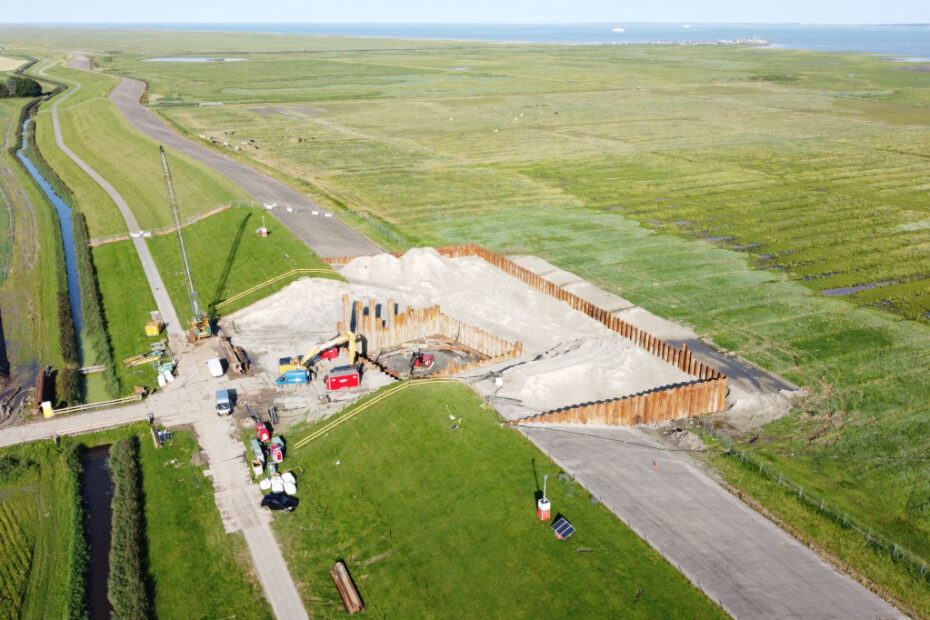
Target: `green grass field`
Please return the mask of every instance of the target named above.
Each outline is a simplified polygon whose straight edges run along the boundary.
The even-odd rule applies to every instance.
[[[263,239],[254,231],[262,225],[262,211],[258,209],[233,207],[186,227],[183,232],[190,251],[193,273],[204,311],[208,312],[213,305],[276,276],[298,268],[314,268],[331,269],[271,216],[265,219],[270,235]],[[175,234],[151,237],[148,243],[181,321],[189,319],[191,312]],[[263,288],[251,295],[222,307],[217,315],[225,315],[254,302],[284,287],[300,275]],[[335,271],[330,270],[333,278],[339,278]]]
[[[332,617],[345,613],[327,571],[338,558],[345,561],[366,605],[366,615],[405,617],[673,617],[722,617],[722,612],[576,483],[559,481],[559,468],[515,431],[498,426],[497,415],[468,389],[460,384],[417,385],[387,398],[302,448],[289,451],[285,464],[298,471],[300,505],[295,513],[276,516],[274,527],[310,615]],[[554,512],[564,514],[578,529],[571,538],[560,542],[536,514],[534,492],[548,474],[548,492]],[[288,439],[292,446],[301,435],[293,434]],[[461,417],[459,429],[450,430]]]
[[[58,223],[51,205],[10,151],[0,152],[0,162],[6,171],[0,174],[0,223],[7,227],[0,235],[0,241],[7,239],[4,250],[9,267],[4,278],[0,278],[0,310],[3,314],[3,329],[7,353],[12,365],[36,363],[60,366],[61,352],[59,347],[56,297],[58,285],[56,274],[62,254],[58,241]],[[3,119],[0,123],[0,134],[8,138],[12,146],[15,142],[15,129],[9,125],[18,121],[21,108],[28,101],[23,99],[0,100]]]
[[[194,436],[188,432],[178,432],[162,449],[157,450],[147,436],[142,438],[140,445],[150,570],[154,586],[154,609],[159,618],[226,618],[230,617],[271,618],[272,614],[254,574],[251,570],[251,559],[241,534],[226,535],[214,502],[212,482],[203,476],[204,466],[191,461],[199,452]]]

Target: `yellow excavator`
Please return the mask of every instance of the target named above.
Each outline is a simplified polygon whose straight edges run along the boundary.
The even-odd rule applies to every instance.
[[[290,357],[280,358],[278,364],[278,371],[279,375],[283,375],[289,371],[308,369],[310,365],[318,354],[329,349],[343,345],[347,345],[347,349],[349,358],[349,365],[354,365],[356,360],[357,352],[357,336],[351,331],[347,331],[323,343],[313,346],[305,352],[304,356],[298,357]]]

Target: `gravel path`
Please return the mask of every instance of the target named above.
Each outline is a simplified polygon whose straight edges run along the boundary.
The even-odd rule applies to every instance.
[[[261,204],[277,204],[279,208],[273,212],[275,217],[320,256],[328,257],[379,253],[381,249],[334,217],[312,216],[311,211],[322,209],[300,193],[272,178],[242,163],[177,134],[150,110],[139,102],[147,84],[138,80],[123,78],[109,97],[135,128],[154,139],[188,155],[229,178]],[[287,212],[289,206],[294,212]]]
[[[80,89],[80,84],[69,82],[74,88],[53,103],[51,108],[55,140],[58,147],[96,182],[104,189],[117,205],[132,236],[132,241],[140,260],[158,309],[166,326],[166,330],[173,350],[180,351],[186,346],[186,336],[185,331],[172,304],[148,247],[140,233],[140,228],[128,204],[111,184],[67,147],[63,141],[58,112],[58,105]]]
[[[809,618],[847,620],[890,618],[904,618],[902,614],[848,576],[840,573],[767,519],[741,502],[702,472],[686,453],[665,450],[655,441],[636,429],[593,427],[576,425],[520,426],[522,432],[687,577],[734,618]]]

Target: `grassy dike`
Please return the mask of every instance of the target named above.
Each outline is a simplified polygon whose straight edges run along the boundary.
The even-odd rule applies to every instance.
[[[290,448],[286,462],[298,475],[300,505],[294,513],[276,515],[273,526],[309,614],[315,617],[336,617],[345,612],[327,571],[338,558],[346,563],[366,605],[366,614],[391,617],[633,617],[718,618],[725,614],[604,507],[596,503],[580,485],[559,479],[559,468],[517,432],[499,425],[496,414],[465,386],[455,383],[414,385],[375,404],[302,448]],[[549,475],[547,489],[555,513],[564,514],[578,529],[572,537],[561,542],[536,515],[535,494],[545,475]],[[305,432],[289,434],[289,444],[295,446]]]

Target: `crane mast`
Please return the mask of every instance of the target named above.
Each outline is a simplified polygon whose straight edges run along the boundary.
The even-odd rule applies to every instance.
[[[204,314],[200,302],[200,298],[193,279],[190,258],[184,238],[181,217],[170,171],[168,164],[164,147],[160,145],[160,151],[161,159],[170,208],[177,235],[178,247],[193,317],[188,334],[191,342],[212,336],[212,330],[208,316]]]

